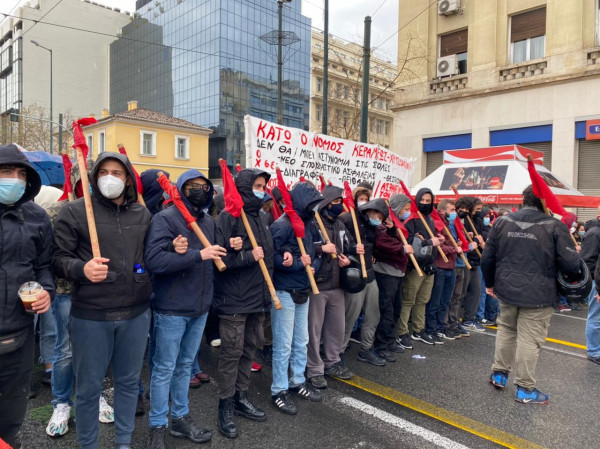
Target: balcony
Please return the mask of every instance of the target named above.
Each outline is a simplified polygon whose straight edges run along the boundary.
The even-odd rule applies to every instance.
[[[543,74],[547,68],[548,64],[546,60],[542,59],[537,59],[507,66],[499,69],[499,82],[502,82],[515,80]]]
[[[588,66],[593,65],[600,64],[600,48],[593,48],[595,49],[588,50],[587,53],[587,64]]]
[[[441,78],[432,80],[430,84],[430,94],[437,94],[441,93],[457,91],[466,88],[468,81],[468,73],[459,75]]]

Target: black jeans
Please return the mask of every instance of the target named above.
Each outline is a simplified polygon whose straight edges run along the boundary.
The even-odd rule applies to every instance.
[[[233,397],[236,391],[247,391],[249,387],[251,368],[257,347],[262,345],[264,313],[250,313],[248,314],[219,315],[220,321],[219,329],[221,341],[218,369],[219,383],[218,393],[219,400]]]
[[[25,416],[34,364],[34,339],[33,324],[28,329],[28,333],[24,345],[15,351],[0,355],[0,437],[11,446],[17,446],[16,436],[20,429]]]
[[[375,333],[374,348],[377,350],[386,350],[394,343],[396,335],[396,324],[400,315],[400,311],[402,303],[402,284],[403,278],[375,272],[376,281],[379,289],[379,298],[380,320]]]
[[[471,321],[475,321],[476,316],[481,296],[481,285],[477,266],[472,268],[474,269],[469,271],[469,280],[465,297],[463,304],[464,313],[463,314],[463,322]]]

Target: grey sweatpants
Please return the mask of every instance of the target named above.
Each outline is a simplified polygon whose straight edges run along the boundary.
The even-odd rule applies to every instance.
[[[379,302],[379,291],[377,282],[374,280],[367,284],[365,288],[361,291],[353,294],[345,293],[345,333],[342,348],[342,352],[347,348],[353,327],[360,313],[361,309],[364,309],[364,318],[361,329],[361,350],[368,350],[373,346],[375,332],[380,319]]]

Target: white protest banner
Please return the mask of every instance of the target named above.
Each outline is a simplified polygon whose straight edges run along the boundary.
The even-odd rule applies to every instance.
[[[403,180],[407,185],[411,185],[413,165],[410,160],[380,146],[351,141],[280,125],[247,115],[244,120],[245,124],[246,164],[247,168],[260,168],[274,175],[270,184],[274,183],[276,167],[280,168],[285,179],[296,183],[302,176],[319,186],[319,174],[339,187],[346,181],[354,188],[359,182],[369,182],[374,186],[373,197],[387,197],[395,193],[403,193],[398,181]]]

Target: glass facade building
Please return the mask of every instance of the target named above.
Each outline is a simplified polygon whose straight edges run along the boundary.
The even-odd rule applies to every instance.
[[[277,47],[268,44],[260,37],[278,28],[278,5],[276,0],[178,0],[155,1],[138,0],[134,21],[123,28],[121,37],[110,46],[110,108],[113,113],[127,110],[127,101],[138,100],[140,106],[183,119],[214,130],[210,138],[209,177],[220,177],[218,158],[226,158],[229,165],[245,164],[243,116],[248,114],[276,122],[277,112]],[[283,125],[308,129],[310,81],[310,19],[301,15],[301,0],[283,4],[283,30],[294,32],[300,41],[283,48]]]

